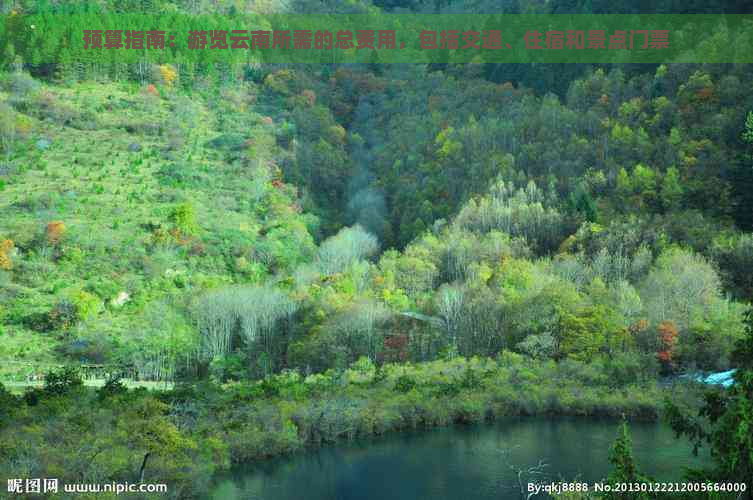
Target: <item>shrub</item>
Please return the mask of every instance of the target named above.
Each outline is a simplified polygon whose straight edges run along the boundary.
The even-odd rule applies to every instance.
[[[107,359],[113,347],[106,337],[100,336],[92,338],[83,338],[72,340],[61,345],[57,350],[60,354],[65,356],[72,360],[91,363],[104,363]]]
[[[102,302],[98,297],[85,291],[80,291],[73,295],[71,301],[74,305],[76,309],[77,315],[81,320],[86,321],[95,317],[98,315],[102,308]]]
[[[410,375],[403,374],[398,377],[395,382],[394,389],[396,392],[405,393],[409,392],[416,387],[416,382]]]
[[[224,383],[230,380],[241,380],[248,374],[247,367],[248,362],[246,357],[242,352],[238,352],[222,356],[215,356],[211,363],[209,368],[210,374],[213,379]]]
[[[207,142],[206,146],[210,148],[231,151],[239,151],[245,148],[246,139],[243,135],[230,133],[221,135]]]
[[[13,415],[17,406],[20,402],[18,398],[11,393],[0,383],[0,429],[4,426],[9,418]]]
[[[533,358],[542,359],[547,359],[553,357],[556,351],[556,339],[548,332],[543,332],[545,333],[528,335],[524,340],[517,344],[517,349]]]
[[[126,385],[121,380],[119,376],[109,377],[101,388],[97,390],[97,394],[100,401],[124,394],[128,392]]]
[[[468,365],[466,367],[461,380],[461,387],[465,389],[469,389],[476,388],[481,384],[481,380],[477,373]]]
[[[3,86],[6,89],[15,96],[26,96],[38,90],[41,85],[27,73],[11,73],[6,79]]]
[[[174,208],[170,218],[175,225],[177,230],[183,235],[193,235],[197,233],[199,228],[196,219],[195,209],[191,203],[187,202],[178,205]]]
[[[45,376],[44,390],[47,395],[63,395],[83,385],[83,382],[77,369],[71,366],[49,371]]]
[[[12,150],[18,134],[17,125],[16,114],[9,106],[4,103],[0,103],[0,145],[5,153],[7,160],[11,157]]]
[[[314,91],[309,89],[306,89],[300,94],[309,106],[313,106],[316,102],[316,95]]]
[[[194,187],[198,185],[201,180],[201,176],[198,170],[190,163],[181,163],[171,162],[160,167],[155,173],[161,184],[172,187]]]
[[[659,369],[657,357],[650,354],[642,354],[630,352],[617,353],[603,363],[605,369],[609,380],[609,384],[613,386],[622,386],[653,378],[658,374]]]
[[[57,303],[52,309],[45,313],[32,313],[25,317],[24,322],[29,328],[39,332],[47,332],[57,330],[67,330],[77,323],[79,319],[76,306],[71,301],[64,299]]]

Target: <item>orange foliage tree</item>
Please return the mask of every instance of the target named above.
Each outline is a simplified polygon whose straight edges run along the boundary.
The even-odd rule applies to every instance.
[[[53,221],[48,223],[46,229],[46,236],[47,242],[51,245],[57,245],[61,240],[65,232],[65,224],[61,221]]]
[[[671,369],[674,363],[674,353],[679,335],[676,325],[671,321],[665,321],[667,320],[661,322],[657,328],[657,331],[659,336],[660,346],[657,355],[660,361],[666,369]]]
[[[159,96],[160,95],[158,90],[154,84],[148,84],[145,90],[147,94],[155,96]]]

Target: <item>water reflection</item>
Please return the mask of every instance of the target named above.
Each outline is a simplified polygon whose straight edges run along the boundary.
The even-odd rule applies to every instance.
[[[400,433],[377,439],[354,442],[246,466],[218,479],[212,498],[219,500],[300,500],[374,500],[391,499],[474,500],[520,498],[519,478],[524,484],[531,480],[546,481],[577,478],[587,482],[597,481],[609,473],[608,453],[616,435],[618,421],[569,418],[517,418],[502,420],[492,425],[448,428],[418,432]],[[677,442],[669,428],[657,423],[632,423],[631,427],[634,455],[642,471],[662,480],[680,480],[684,467],[701,465],[705,458],[694,459],[688,442]],[[547,466],[535,468],[541,461]]]

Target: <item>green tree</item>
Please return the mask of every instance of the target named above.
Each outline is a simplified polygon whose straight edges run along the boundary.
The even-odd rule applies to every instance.
[[[609,460],[613,466],[613,470],[608,477],[608,483],[613,485],[619,483],[633,484],[651,482],[651,478],[645,476],[639,471],[632,454],[632,446],[627,422],[624,418],[618,429],[618,436],[610,451]],[[603,497],[607,499],[634,500],[641,500],[651,498],[648,493],[634,492],[621,492],[619,493],[609,493]]]
[[[665,320],[672,320],[682,329],[688,329],[695,320],[708,316],[721,299],[721,281],[714,268],[705,258],[690,251],[678,248],[670,248],[661,254],[646,279],[643,286],[641,296],[645,303],[649,318],[655,325]]]
[[[748,230],[753,230],[753,110],[747,114],[744,129],[741,136],[745,150],[737,156],[736,166],[733,175],[733,185],[736,196],[736,204],[734,216],[738,225],[742,228]]]
[[[748,144],[753,145],[753,111],[749,111],[747,115],[745,123],[745,129],[742,134],[743,140]]]
[[[191,456],[197,447],[196,443],[192,440],[183,436],[179,430],[170,420],[167,415],[168,405],[148,396],[132,403],[121,415],[115,435],[118,441],[126,442],[131,450],[136,453],[139,459],[133,480],[143,482],[150,464],[155,458],[167,460],[171,468],[187,467],[191,461]]]
[[[611,330],[608,309],[603,306],[595,306],[581,309],[574,314],[565,309],[558,308],[558,314],[559,320],[557,328],[557,337],[559,341],[559,351],[560,355],[582,360],[590,360],[600,350],[604,347],[606,339],[605,334]]]
[[[682,199],[684,190],[680,180],[678,170],[674,167],[670,167],[667,171],[662,180],[661,191],[661,203],[665,210],[670,211],[678,208]]]
[[[748,481],[748,487],[744,497],[749,500],[753,499],[753,418],[753,310],[749,310],[746,316],[746,334],[737,344],[732,356],[733,362],[737,367],[733,377],[734,384],[728,388],[714,388],[707,391],[704,396],[704,401],[695,419],[687,414],[674,402],[666,400],[666,416],[670,424],[678,436],[686,435],[694,443],[694,454],[703,445],[709,446],[713,463],[712,467],[691,472],[692,477],[699,480],[724,481]]]
[[[623,202],[625,202],[629,199],[632,194],[633,188],[629,174],[625,168],[620,168],[617,176],[616,183],[616,192]]]

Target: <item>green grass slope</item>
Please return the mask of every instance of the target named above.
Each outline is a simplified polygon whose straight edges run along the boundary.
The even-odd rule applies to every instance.
[[[130,363],[143,376],[164,370],[154,353],[163,349],[190,356],[195,334],[183,313],[199,290],[224,284],[258,282],[284,272],[311,255],[315,247],[309,230],[316,229],[317,219],[302,214],[295,189],[282,183],[274,163],[276,123],[255,111],[247,90],[240,86],[231,93],[182,95],[168,87],[92,82],[69,87],[42,85],[20,74],[6,77],[0,99],[9,103],[6,113],[14,125],[15,146],[8,159],[0,164],[0,240],[5,240],[0,284],[0,378],[15,379],[65,359],[88,363]]]

